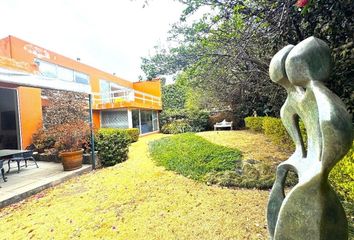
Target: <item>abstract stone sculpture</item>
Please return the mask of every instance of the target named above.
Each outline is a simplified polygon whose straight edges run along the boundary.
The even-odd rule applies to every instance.
[[[325,87],[323,82],[329,78],[331,69],[331,61],[330,50],[326,43],[314,37],[309,37],[295,46],[289,45],[280,50],[271,61],[269,70],[271,79],[285,88],[288,96],[281,110],[281,117],[284,125],[295,144],[296,148],[292,156],[277,167],[276,179],[271,192],[268,204],[267,215],[269,235],[271,240],[348,240],[347,222],[344,210],[336,194],[328,182],[328,176],[332,168],[347,152],[352,144],[353,136],[351,117],[346,110],[345,106],[338,97]],[[298,175],[299,181],[286,196],[284,190],[286,176],[289,170],[294,170]],[[307,133],[308,140],[306,151],[299,127],[299,119],[303,120]]]

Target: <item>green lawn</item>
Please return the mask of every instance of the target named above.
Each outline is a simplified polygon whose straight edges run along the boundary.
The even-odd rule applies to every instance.
[[[268,195],[267,191],[240,189],[229,189],[210,186],[187,178],[157,166],[148,155],[148,142],[165,137],[161,133],[140,138],[138,142],[131,144],[128,160],[115,166],[95,171],[68,181],[60,185],[42,192],[20,203],[9,206],[0,210],[0,225],[1,239],[109,239],[136,240],[189,239],[202,240],[207,239],[220,240],[267,239],[266,223],[264,210],[266,206]]]

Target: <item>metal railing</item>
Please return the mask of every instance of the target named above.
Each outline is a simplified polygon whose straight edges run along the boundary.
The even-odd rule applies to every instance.
[[[160,106],[162,105],[161,98],[153,95],[138,91],[134,90],[119,90],[110,92],[102,93],[94,93],[93,95],[93,99],[94,105],[100,104],[113,103],[135,102],[137,102],[145,104],[150,104],[154,106]]]

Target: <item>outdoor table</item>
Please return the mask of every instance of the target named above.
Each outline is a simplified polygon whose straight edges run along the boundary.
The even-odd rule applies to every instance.
[[[20,161],[24,159],[23,153],[24,154],[29,152],[32,150],[21,150],[7,149],[4,149],[0,150],[0,161],[10,160],[13,158],[15,158],[17,163],[18,169],[18,173],[20,170]],[[4,170],[2,167],[1,172],[4,179]],[[10,163],[7,164],[9,164],[9,168],[7,172],[11,171],[10,170]],[[4,180],[5,182],[5,179]]]

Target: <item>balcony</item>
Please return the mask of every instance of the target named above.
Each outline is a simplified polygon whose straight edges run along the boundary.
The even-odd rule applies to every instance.
[[[146,93],[134,90],[121,90],[113,91],[105,93],[93,93],[93,109],[98,110],[105,109],[128,108],[142,108],[160,110],[162,109],[161,97],[157,97]]]

